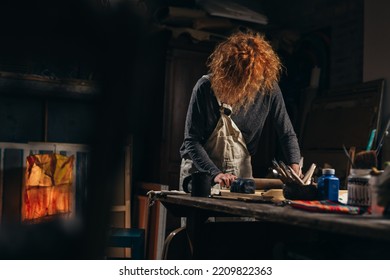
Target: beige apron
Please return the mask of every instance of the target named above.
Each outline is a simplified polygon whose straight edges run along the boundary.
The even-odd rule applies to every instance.
[[[251,157],[247,149],[243,136],[241,132],[230,116],[232,111],[231,107],[226,104],[222,104],[220,107],[221,116],[213,132],[204,146],[211,159],[223,173],[230,173],[242,178],[252,178],[252,174]]]
[[[226,104],[222,104],[218,101],[220,108],[220,114],[221,116],[214,130],[205,144],[204,148],[210,158],[219,169],[224,173],[230,173],[242,178],[252,178],[252,171],[251,158],[242,134],[238,127],[230,117],[232,110],[231,106]],[[182,188],[182,183],[184,178],[196,171],[196,169],[191,159],[183,159],[181,164],[180,179],[180,188]]]

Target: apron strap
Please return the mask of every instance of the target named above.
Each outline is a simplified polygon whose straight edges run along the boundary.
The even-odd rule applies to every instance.
[[[233,110],[232,111],[232,107],[228,104],[224,103],[221,102],[217,96],[216,97],[217,101],[220,107],[220,112],[226,115],[226,116],[230,116],[231,115]]]

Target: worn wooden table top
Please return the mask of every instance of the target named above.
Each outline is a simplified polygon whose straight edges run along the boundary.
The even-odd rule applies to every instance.
[[[290,206],[277,206],[271,203],[246,202],[242,201],[226,200],[212,198],[192,197],[189,195],[169,195],[159,199],[168,209],[173,211],[175,215],[184,216],[192,216],[194,212],[209,216],[229,215],[254,218],[258,221],[262,221],[273,222],[297,226],[360,237],[378,239],[390,241],[390,219],[386,219],[382,217],[378,217],[367,214],[359,215],[324,213],[311,212],[295,209]]]

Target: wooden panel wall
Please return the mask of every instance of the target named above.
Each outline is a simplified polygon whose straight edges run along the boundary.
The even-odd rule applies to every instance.
[[[187,110],[193,87],[198,79],[203,75],[207,73],[206,65],[205,63],[209,53],[205,52],[197,52],[189,50],[173,49],[169,52],[167,60],[166,83],[164,111],[163,138],[161,151],[162,155],[161,168],[161,182],[168,185],[173,189],[178,189],[180,164],[181,160],[179,152],[184,136],[184,127]]]

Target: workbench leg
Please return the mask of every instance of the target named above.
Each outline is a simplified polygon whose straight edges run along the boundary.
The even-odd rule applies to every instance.
[[[187,231],[191,244],[193,252],[193,259],[202,259],[202,238],[204,229],[204,225],[208,218],[209,217],[205,215],[196,210],[193,210],[187,217],[187,221],[186,225]]]

